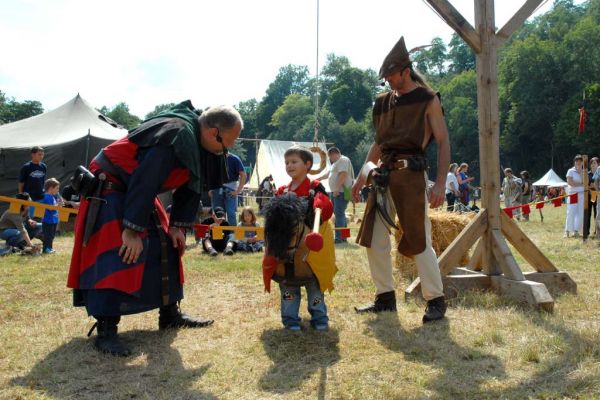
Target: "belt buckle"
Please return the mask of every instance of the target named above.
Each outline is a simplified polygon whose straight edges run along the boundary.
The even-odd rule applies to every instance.
[[[396,161],[396,169],[398,170],[402,170],[407,168],[408,166],[408,160],[405,159],[401,159]],[[400,164],[402,165],[399,165]]]

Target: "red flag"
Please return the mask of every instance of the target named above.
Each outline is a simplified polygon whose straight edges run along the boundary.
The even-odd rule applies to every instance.
[[[543,208],[545,203],[543,202],[539,202],[535,204],[536,208],[536,209],[540,209]]]
[[[552,199],[552,202],[555,207],[560,207],[562,205],[563,199],[564,198],[560,197],[558,198]]]
[[[576,204],[578,201],[578,193],[574,193],[570,195],[569,196],[569,204]]]
[[[523,214],[527,215],[531,212],[529,204],[526,204],[521,207]]]
[[[579,134],[583,134],[585,129],[585,123],[586,115],[586,111],[584,106],[581,106],[579,109],[579,121],[578,132]]]
[[[512,207],[510,208],[504,208],[503,210],[507,215],[508,217],[512,219],[513,217],[513,209]]]

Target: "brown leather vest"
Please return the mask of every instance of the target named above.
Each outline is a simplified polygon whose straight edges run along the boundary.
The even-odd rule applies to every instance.
[[[401,96],[397,96],[392,92],[388,92],[377,97],[373,110],[373,120],[375,131],[375,141],[381,148],[383,155],[393,152],[397,154],[423,154],[423,143],[425,135],[426,121],[426,110],[429,103],[436,93],[424,87],[419,87]]]

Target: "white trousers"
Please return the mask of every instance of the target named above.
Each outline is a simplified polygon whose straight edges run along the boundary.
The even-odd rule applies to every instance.
[[[577,232],[581,234],[583,230],[583,225],[584,209],[583,205],[585,192],[578,192],[578,199],[577,203],[571,204],[567,204],[567,211],[565,227],[565,232]]]
[[[374,223],[371,247],[367,249],[367,254],[371,275],[378,294],[393,291],[395,290],[391,251],[392,251],[390,233],[377,212]],[[426,239],[426,246],[423,252],[414,256],[421,283],[422,294],[425,300],[430,300],[444,295],[442,281],[436,254],[432,248],[431,239],[431,223],[427,215],[428,203],[426,198],[425,205],[425,216],[424,220]],[[387,201],[390,217],[396,214],[392,199],[388,189],[387,193],[388,197]]]

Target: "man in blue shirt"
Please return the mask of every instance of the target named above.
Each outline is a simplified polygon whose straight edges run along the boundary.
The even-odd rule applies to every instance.
[[[32,200],[39,202],[44,198],[44,183],[45,183],[47,167],[42,161],[44,156],[44,149],[39,146],[34,146],[31,150],[31,161],[24,164],[21,169],[18,186],[18,193],[28,193]],[[33,217],[34,207],[30,208],[30,217]]]
[[[240,158],[236,155],[229,152],[226,159],[227,163],[228,181],[223,184],[221,188],[210,191],[212,208],[214,211],[216,207],[223,207],[225,210],[228,222],[230,226],[237,226],[236,212],[237,213],[238,196],[241,192],[246,182],[247,175],[245,171],[244,166]]]

